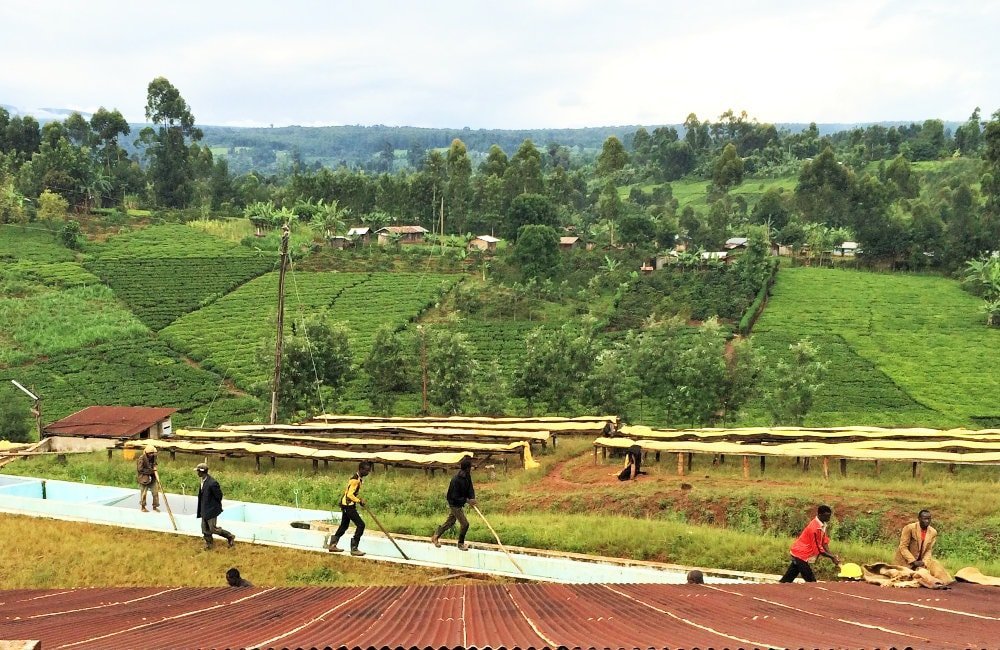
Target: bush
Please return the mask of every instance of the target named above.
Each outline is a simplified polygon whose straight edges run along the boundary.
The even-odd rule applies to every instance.
[[[32,440],[32,429],[28,401],[28,397],[9,387],[0,387],[0,439],[16,442],[28,442]]]

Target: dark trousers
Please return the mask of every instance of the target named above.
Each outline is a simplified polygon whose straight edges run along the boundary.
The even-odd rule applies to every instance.
[[[335,539],[339,540],[347,530],[349,523],[353,522],[355,526],[355,531],[351,542],[352,548],[356,548],[366,528],[366,524],[359,514],[356,506],[341,506],[341,520],[339,526],[334,535]]]
[[[452,505],[448,516],[444,523],[436,530],[436,536],[439,537],[452,528],[457,520],[460,527],[459,531],[458,542],[460,544],[464,543],[466,534],[469,528],[469,523],[464,511],[464,507],[453,507]]]
[[[217,535],[224,538],[228,541],[234,537],[231,533],[217,526],[217,516],[209,519],[202,518],[202,532],[206,545],[211,546],[213,543],[213,535]]]
[[[790,583],[794,581],[796,577],[801,576],[805,582],[817,582],[811,566],[809,563],[796,557],[792,556],[790,565],[779,582],[784,583]]]

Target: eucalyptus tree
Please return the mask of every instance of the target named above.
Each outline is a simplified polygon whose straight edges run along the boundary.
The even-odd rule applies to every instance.
[[[203,131],[195,127],[195,119],[187,103],[176,88],[165,77],[156,77],[148,86],[145,116],[155,127],[145,127],[140,134],[140,140],[146,147],[145,153],[150,161],[149,173],[152,183],[154,198],[158,204],[168,207],[185,207],[189,202],[194,193],[190,150],[187,144],[201,140]]]
[[[471,179],[472,167],[466,146],[461,140],[456,138],[452,142],[449,148],[446,161],[447,176],[446,193],[446,201],[450,232],[465,233],[471,197]]]

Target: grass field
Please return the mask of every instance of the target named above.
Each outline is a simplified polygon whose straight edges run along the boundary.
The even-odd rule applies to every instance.
[[[937,276],[868,273],[856,271],[809,268],[784,268],[779,274],[769,303],[754,330],[753,342],[771,354],[781,353],[793,341],[810,336],[819,347],[821,357],[830,362],[830,373],[807,422],[814,424],[848,424],[942,426],[970,426],[1000,418],[1000,330],[986,328],[978,311],[981,300],[961,290],[957,282]]]
[[[47,263],[73,261],[77,258],[74,252],[63,246],[57,241],[55,232],[36,224],[26,226],[3,224],[0,227],[0,262],[5,263],[19,261],[27,261]]]
[[[172,586],[217,587],[226,586],[225,571],[234,566],[257,587],[387,585],[426,584],[429,579],[448,575],[446,570],[359,561],[327,554],[239,543],[231,550],[223,546],[211,552],[203,552],[200,539],[145,531],[0,514],[0,547],[4,548],[4,569],[0,574],[0,589],[54,589],[88,587],[167,587]],[[450,580],[448,584],[482,583],[484,579],[462,577]],[[38,559],[65,556],[71,544],[73,561],[42,561]]]
[[[753,206],[768,189],[775,187],[781,188],[788,192],[793,192],[797,184],[797,177],[791,176],[768,179],[750,178],[728,192],[732,196],[742,196],[749,206]],[[673,193],[679,204],[679,210],[689,205],[698,210],[704,210],[707,206],[707,192],[710,181],[704,180],[681,179],[669,183]],[[659,184],[655,183],[647,183],[634,186],[624,186],[618,189],[621,199],[627,198],[632,187],[637,187],[648,194]]]

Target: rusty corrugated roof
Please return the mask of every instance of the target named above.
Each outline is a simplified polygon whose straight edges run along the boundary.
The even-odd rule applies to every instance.
[[[91,406],[50,424],[42,429],[46,435],[117,438],[130,438],[170,417],[177,409],[169,408],[110,406]]]
[[[859,583],[820,583],[788,585],[502,585],[320,588],[130,588],[62,590],[24,590],[0,592],[0,639],[40,639],[44,648],[114,649],[119,648],[558,648],[996,648],[1000,637],[1000,588],[957,583],[952,590],[890,589]]]

